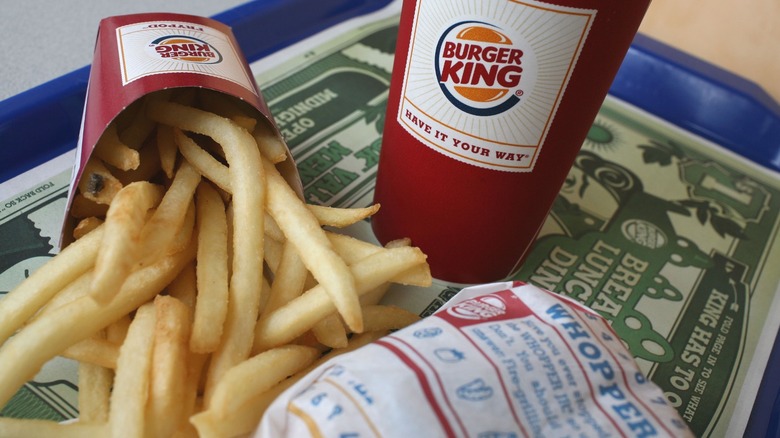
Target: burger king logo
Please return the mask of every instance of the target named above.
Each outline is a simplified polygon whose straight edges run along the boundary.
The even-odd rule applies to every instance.
[[[463,21],[454,24],[443,32],[438,42],[435,53],[435,69],[439,85],[446,98],[456,107],[462,111],[476,116],[489,116],[502,113],[517,105],[523,93],[522,86],[524,52],[498,27],[484,22],[476,21]]]
[[[174,60],[199,64],[216,64],[221,62],[223,58],[219,51],[207,42],[190,36],[178,35],[168,35],[154,40],[150,43],[149,47],[157,57],[167,60]]]
[[[179,73],[194,75],[203,75],[233,82],[254,94],[257,93],[251,72],[242,60],[231,35],[222,30],[201,23],[173,20],[155,20],[139,22],[117,27],[115,33],[123,86],[141,78],[153,75]]]
[[[491,294],[463,301],[447,309],[446,312],[450,315],[460,319],[475,321],[488,319],[503,315],[507,312],[507,305],[500,296]]]
[[[564,6],[536,0],[451,0],[445,1],[417,0],[411,26],[401,26],[401,36],[409,30],[409,43],[401,84],[399,110],[395,115],[397,123],[424,146],[458,161],[479,167],[504,172],[532,172],[538,159],[597,10]]]

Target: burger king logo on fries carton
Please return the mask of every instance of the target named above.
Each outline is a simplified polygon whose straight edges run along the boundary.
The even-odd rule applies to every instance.
[[[162,59],[172,59],[184,62],[199,64],[216,64],[222,61],[222,56],[217,49],[211,46],[208,42],[195,38],[184,35],[172,35],[160,37],[150,43],[149,48]]]
[[[256,139],[262,138],[287,158],[277,165],[289,184],[300,194],[301,188],[297,170],[256,84],[237,42],[227,25],[203,17],[165,13],[151,13],[111,17],[101,21],[96,42],[77,154],[68,201],[68,210],[81,220],[83,204],[105,206],[113,195],[136,173],[143,172],[145,164],[139,167],[146,144],[152,143],[161,149],[160,143],[169,140],[175,149],[179,147],[171,135],[163,135],[150,115],[151,111],[164,112],[160,105],[200,105],[245,127]],[[67,245],[72,239],[71,233],[77,225],[69,213],[66,217],[61,241]],[[156,160],[170,178],[175,163],[169,162],[162,155]]]

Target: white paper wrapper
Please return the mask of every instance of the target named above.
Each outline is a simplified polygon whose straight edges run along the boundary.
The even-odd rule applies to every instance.
[[[667,436],[693,436],[676,411],[668,405],[660,389],[645,378],[606,321],[592,311],[564,297],[523,283],[497,283],[464,289],[434,315],[356,351],[333,358],[281,395],[266,412],[254,437],[300,437],[447,436],[490,437],[627,436],[634,437]]]

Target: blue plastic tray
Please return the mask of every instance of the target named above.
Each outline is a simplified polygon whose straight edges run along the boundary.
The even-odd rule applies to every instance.
[[[76,147],[79,132],[90,67],[86,66],[77,70],[0,102],[0,183],[31,168]],[[251,62],[344,20],[376,10],[388,4],[390,0],[330,0],[323,2],[308,0],[259,0],[250,2],[212,17],[217,20],[230,25],[246,57]],[[295,26],[290,25],[290,17],[294,17]]]
[[[643,109],[684,129],[723,146],[761,165],[780,172],[780,107],[768,94],[751,82],[647,37],[637,35],[609,92],[614,96]],[[88,66],[0,102],[0,183],[74,148],[77,142],[89,72]],[[251,62],[343,20],[379,9],[388,4],[390,0],[331,0],[324,2],[305,0],[261,0],[248,3],[212,17],[231,26],[247,58]],[[780,379],[767,372],[764,378],[745,436],[780,436]],[[780,363],[780,347],[776,344],[767,369],[771,370]],[[290,26],[289,21],[294,15],[296,26]]]

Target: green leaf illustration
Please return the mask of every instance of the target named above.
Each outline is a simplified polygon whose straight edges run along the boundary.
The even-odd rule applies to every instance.
[[[712,215],[710,218],[710,222],[713,228],[721,237],[725,237],[726,234],[736,238],[743,239],[747,239],[747,235],[744,233],[744,229],[736,222],[723,216],[717,215]]]

